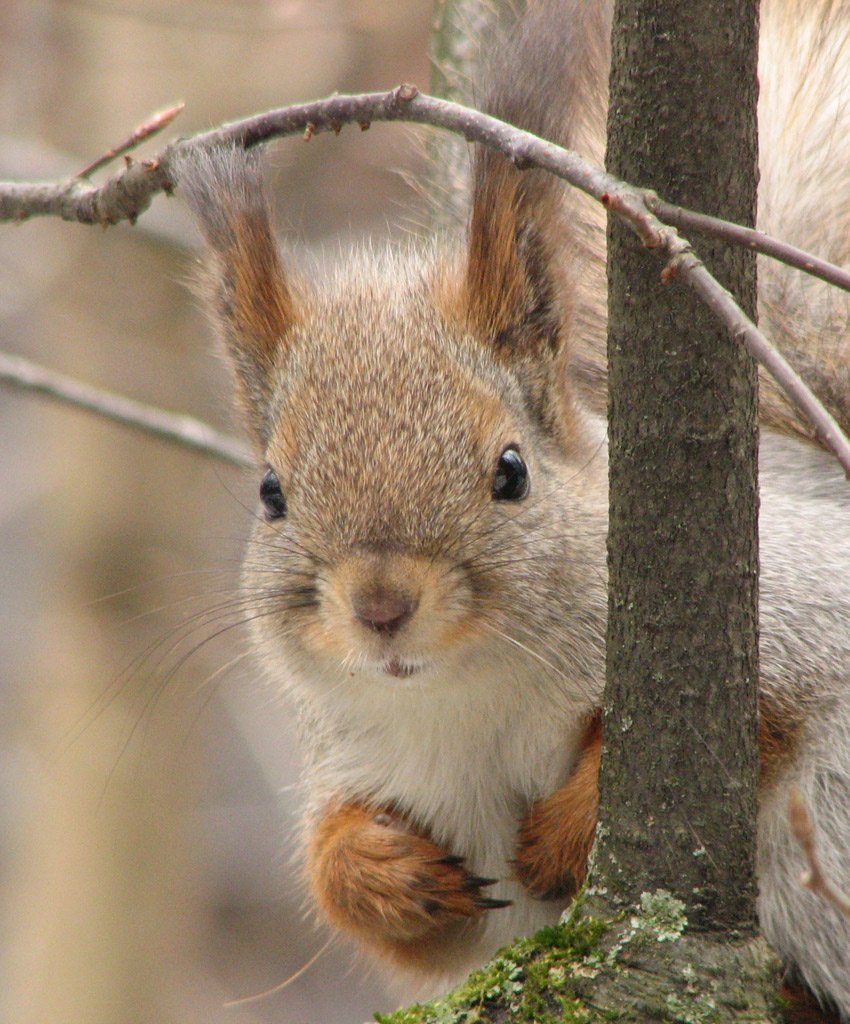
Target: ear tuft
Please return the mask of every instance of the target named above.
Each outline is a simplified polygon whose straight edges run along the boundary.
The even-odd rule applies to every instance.
[[[559,182],[540,171],[520,172],[498,153],[482,152],[476,158],[473,199],[465,268],[459,280],[445,282],[441,303],[449,318],[460,319],[467,330],[513,372],[524,391],[529,411],[547,431],[565,436],[572,432],[573,410],[565,385],[572,292],[565,257],[563,216]]]
[[[249,427],[256,440],[264,447],[275,366],[291,328],[298,318],[293,294],[283,271],[272,227],[272,220],[264,186],[260,159],[256,150],[247,151],[236,146],[219,146],[207,150],[191,149],[176,159],[175,173],[179,187],[201,228],[208,249],[199,288],[229,355],[235,373],[238,398]]]
[[[474,157],[471,217],[465,266],[453,279],[448,276],[438,284],[438,299],[447,317],[459,321],[517,375],[532,413],[546,429],[567,437],[574,428],[574,409],[565,378],[576,315],[585,311],[584,292],[580,290],[581,248],[587,238],[574,200],[555,177],[539,170],[521,171],[500,154],[479,146]],[[581,145],[604,134],[607,101],[605,72],[610,34],[609,5],[583,0],[560,3],[528,3],[519,21],[504,34],[492,51],[483,108],[504,121],[565,146]]]
[[[557,249],[552,244],[543,225],[547,220],[558,219],[559,212],[551,194],[552,184],[547,182],[537,191],[535,209],[529,210],[529,198],[522,182],[511,179],[517,172],[505,162],[503,167],[491,168],[475,199],[470,227],[465,289],[470,326],[475,334],[491,342],[504,358],[531,356],[535,358],[553,356],[562,349],[564,323],[568,310],[568,292],[557,264]],[[549,208],[545,217],[541,205]],[[487,158],[496,159],[495,154],[486,154]]]

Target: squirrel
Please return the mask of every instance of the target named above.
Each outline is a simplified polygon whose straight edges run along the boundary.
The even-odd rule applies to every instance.
[[[474,157],[470,222],[465,240],[417,244],[407,252],[361,252],[314,281],[287,265],[278,250],[256,152],[219,148],[186,156],[178,170],[179,186],[201,226],[207,249],[202,288],[232,364],[239,407],[261,463],[260,511],[244,564],[244,595],[254,610],[255,645],[273,687],[289,692],[299,712],[310,794],[304,832],[308,888],[325,919],[397,972],[434,986],[453,982],[513,938],[554,922],[584,876],[596,826],[606,612],[607,463],[604,417],[605,250],[604,212],[541,171],[519,171],[498,154],[481,150]],[[788,787],[798,785],[816,821],[823,865],[837,886],[850,892],[850,503],[842,471],[770,383],[761,402],[761,775],[758,831],[759,913],[763,934],[811,991],[850,1018],[850,923],[798,884],[803,860],[786,823]],[[850,256],[846,113],[850,108],[850,4],[845,0],[763,0],[761,14],[761,228],[840,263]],[[611,13],[607,3],[547,0],[531,7],[500,53],[486,110],[601,162],[604,150]],[[760,277],[760,319],[845,425],[850,422],[850,380],[841,348],[849,311],[847,300],[777,264],[763,264]]]

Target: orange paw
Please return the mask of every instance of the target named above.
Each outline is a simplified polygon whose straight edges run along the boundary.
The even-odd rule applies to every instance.
[[[578,763],[567,783],[548,797],[537,802],[519,827],[517,856],[514,865],[516,877],[530,894],[539,899],[566,899],[572,896],[584,880],[596,827],[598,807],[598,776],[601,753],[601,727],[597,716],[590,724]]]
[[[414,944],[432,938],[454,923],[475,918],[486,910],[507,906],[509,901],[488,898],[482,891],[497,880],[471,876],[463,866],[463,859],[448,852],[411,827],[400,815],[348,803],[332,810],[318,822],[310,848],[309,868],[312,887],[321,909],[333,924],[374,946]]]

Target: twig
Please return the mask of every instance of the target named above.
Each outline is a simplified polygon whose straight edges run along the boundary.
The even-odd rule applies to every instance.
[[[666,224],[679,228],[722,239],[756,251],[825,281],[845,291],[850,291],[850,271],[823,260],[803,250],[772,237],[760,231],[668,203],[650,192],[646,196],[647,206]]]
[[[790,792],[788,812],[791,830],[801,847],[806,858],[808,869],[801,874],[800,883],[821,897],[846,917],[850,917],[850,897],[833,887],[822,871],[816,852],[815,843],[815,828],[799,788],[793,785]]]
[[[81,223],[107,225],[138,218],[158,192],[171,192],[177,183],[170,169],[177,151],[196,146],[239,145],[250,147],[271,139],[304,132],[311,124],[310,135],[337,130],[346,123],[368,124],[374,121],[401,121],[429,124],[459,133],[469,141],[480,142],[500,150],[520,166],[533,165],[544,167],[599,199],[604,191],[611,191],[623,184],[576,155],[468,107],[420,94],[414,85],[404,84],[389,92],[331,97],[324,100],[269,111],[169,145],[156,158],[129,166],[98,187],[78,181],[37,183],[0,182],[0,221],[20,221],[33,216],[56,216]]]
[[[826,409],[738,306],[734,299],[706,270],[674,228],[666,226],[647,205],[646,193],[614,178],[573,153],[471,108],[420,94],[415,86],[404,84],[387,93],[341,96],[266,112],[169,145],[157,158],[130,166],[98,188],[80,182],[35,184],[0,183],[0,220],[18,220],[37,215],[56,215],[85,223],[113,224],[123,219],[134,221],[159,191],[171,192],[176,183],[170,167],[176,153],[188,147],[234,144],[249,147],[272,138],[310,130],[310,135],[329,130],[338,132],[343,124],[355,122],[362,126],[373,121],[403,121],[428,124],[460,133],[469,141],[482,143],[507,155],[518,167],[539,167],[557,175],[608,206],[628,222],[647,246],[660,249],[669,260],[664,279],[679,275],[705,299],[733,336],[745,342],[752,355],[766,366],[812,424],[820,440],[833,451],[850,478],[850,444]]]
[[[88,165],[75,176],[79,178],[86,178],[119,156],[124,155],[144,141],[161,131],[174,120],[185,107],[185,102],[180,103],[151,115],[148,119],[135,128],[129,137],[119,145],[110,149],[104,154]]]
[[[115,421],[239,466],[255,468],[256,462],[239,442],[191,416],[171,413],[89,385],[43,367],[21,357],[0,352],[0,381],[9,385],[41,393]]]
[[[798,408],[812,424],[819,439],[837,458],[850,479],[850,443],[833,417],[790,365],[742,310],[734,298],[708,271],[692,250],[689,243],[672,228],[664,226],[645,207],[633,206],[634,189],[602,197],[607,208],[627,219],[647,247],[663,249],[670,258],[662,272],[662,279],[666,282],[681,276],[698,294],[735,339],[744,344],[752,357],[766,368]]]

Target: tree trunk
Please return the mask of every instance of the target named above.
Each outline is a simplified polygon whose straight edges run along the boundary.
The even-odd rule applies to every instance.
[[[757,761],[757,380],[754,362],[688,290],[661,284],[659,267],[628,228],[613,220],[609,226],[609,390],[610,487],[608,664],[604,713],[605,753],[601,775],[601,823],[594,878],[615,897],[634,905],[642,892],[666,889],[685,903],[690,920],[707,929],[753,932]],[[757,0],[710,0],[684,5],[676,0],[616,0],[613,32],[608,164],[610,171],[636,184],[654,187],[668,200],[749,225],[754,223],[757,174]],[[699,255],[753,317],[756,304],[755,255],[707,241]]]

